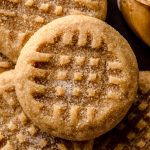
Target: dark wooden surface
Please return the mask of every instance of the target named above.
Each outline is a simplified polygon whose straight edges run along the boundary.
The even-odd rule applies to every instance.
[[[150,47],[149,47],[142,42],[130,29],[123,18],[123,17],[120,12],[117,6],[117,0],[108,0],[108,11],[107,18],[106,22],[112,26],[117,30],[119,31],[121,35],[122,35],[127,39],[135,54],[136,55],[140,71],[141,70],[150,70]]]

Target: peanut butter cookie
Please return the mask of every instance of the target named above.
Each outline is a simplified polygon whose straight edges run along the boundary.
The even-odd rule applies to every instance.
[[[122,11],[123,17],[124,17],[126,21],[129,26],[137,36],[141,39],[149,46],[150,46],[150,0],[120,0],[119,2],[121,13]]]
[[[140,3],[145,5],[150,6],[150,0],[135,0],[139,2],[140,2]]]
[[[25,115],[22,110],[16,96],[14,84],[13,80],[14,80],[15,73],[14,70],[10,70],[12,71],[7,71],[1,74],[0,75],[0,127],[0,149],[3,150],[92,150],[93,142],[91,141],[79,142],[75,142],[67,141],[50,136],[45,133],[41,132],[38,128],[34,126],[31,122]]]
[[[96,17],[105,21],[107,9],[107,0],[52,0],[51,1],[47,0],[0,0],[0,53],[1,53],[15,63],[19,55],[21,49],[32,34],[38,29],[45,24],[59,17],[72,14],[82,14],[91,16]]]
[[[88,140],[101,135],[115,126],[124,117],[134,100],[137,88],[137,79],[138,69],[135,57],[130,47],[125,39],[115,30],[104,22],[98,19],[81,15],[62,17],[44,26],[32,36],[22,50],[16,66],[16,92],[22,107],[27,115],[38,127],[54,136],[72,140]]]
[[[138,94],[134,103],[129,112],[122,122],[115,128],[111,131],[97,140],[95,147],[96,150],[149,150],[150,146],[150,71],[145,72],[145,71],[141,72],[140,71],[139,80],[139,89]]]

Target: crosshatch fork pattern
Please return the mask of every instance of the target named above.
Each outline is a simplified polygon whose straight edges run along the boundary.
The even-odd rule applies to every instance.
[[[16,82],[17,80],[16,87],[17,95],[23,108],[26,113],[38,127],[53,135],[67,139],[74,140],[87,140],[104,133],[117,123],[124,115],[132,102],[132,98],[136,90],[134,86],[137,82],[133,83],[133,91],[128,89],[131,84],[131,74],[134,74],[136,69],[136,65],[130,67],[129,62],[135,64],[131,60],[132,56],[133,56],[130,48],[124,39],[115,31],[109,26],[95,18],[84,16],[76,16],[76,20],[73,16],[68,16],[54,21],[45,26],[35,33],[23,49],[16,66],[17,75]],[[121,46],[116,44],[117,40],[123,43]],[[99,128],[108,128],[100,133]],[[106,122],[110,122],[108,126],[104,127]],[[125,51],[129,52],[130,56],[128,59],[128,55]],[[84,23],[88,24],[83,28]],[[133,72],[128,71],[133,68]],[[108,120],[111,116],[112,120]],[[112,35],[109,36],[110,31]],[[127,80],[129,83],[125,84]],[[34,108],[31,107],[31,103]]]
[[[88,1],[82,0],[64,0],[66,1],[58,0],[50,0],[52,1],[46,0],[0,0],[0,35],[4,38],[0,38],[0,51],[3,55],[7,57],[16,64],[19,55],[21,50],[31,36],[36,31],[45,24],[46,24],[55,19],[64,16],[72,14],[80,14],[92,16],[100,19],[105,20],[106,17],[107,1],[105,0]],[[0,66],[2,71],[8,70],[3,67],[1,67],[1,65],[5,66],[9,65],[8,64],[1,62]]]
[[[44,150],[71,150],[69,149],[78,150],[88,150],[86,149],[92,150],[93,142],[93,141],[78,142],[68,141],[53,137],[41,131],[40,129],[33,125],[31,121],[27,118],[22,109],[20,105],[16,96],[15,88],[13,82],[14,76],[13,78],[14,73],[14,69],[9,71],[4,72],[6,73],[1,73],[0,78],[0,100],[1,104],[0,109],[0,121],[0,149],[3,150],[20,150],[18,149],[27,150],[37,150],[35,149]]]
[[[40,102],[41,107],[45,107],[44,103],[52,105],[53,110],[50,115],[51,117],[62,118],[66,111],[66,115],[69,113],[70,122],[74,122],[77,118],[78,114],[82,113],[85,114],[88,123],[94,119],[98,110],[97,106],[98,106],[100,102],[107,99],[118,100],[120,95],[119,91],[120,89],[118,85],[125,81],[119,77],[123,76],[122,75],[122,64],[117,60],[117,56],[111,52],[109,52],[106,44],[101,41],[95,48],[94,44],[91,46],[92,41],[92,37],[87,37],[87,41],[82,45],[78,38],[81,34],[73,35],[77,33],[72,33],[72,40],[69,41],[75,46],[71,47],[67,45],[69,44],[64,43],[64,36],[55,39],[55,45],[49,44],[43,44],[35,53],[33,59],[33,63],[30,69],[32,71],[27,75],[31,76],[34,81],[29,80],[30,92],[38,102]],[[97,107],[89,106],[87,105],[89,104],[93,104]],[[89,52],[88,48],[93,46],[93,48]],[[118,72],[117,76],[112,74],[114,72]],[[62,47],[62,51],[61,49],[58,51],[59,47]],[[107,88],[112,90],[108,91],[107,92]],[[83,53],[80,52],[82,48]],[[106,74],[110,71],[109,75]],[[88,46],[86,45],[88,41]],[[45,112],[45,109],[42,110]],[[119,93],[118,95],[115,93]],[[58,102],[55,104],[53,103]],[[67,37],[65,33],[66,38]]]

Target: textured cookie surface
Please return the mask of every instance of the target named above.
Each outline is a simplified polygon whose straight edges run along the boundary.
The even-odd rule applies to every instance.
[[[38,128],[33,125],[25,115],[22,110],[17,99],[15,92],[13,79],[15,74],[14,70],[12,70],[4,73],[0,74],[0,122],[0,149],[3,150],[92,150],[92,145],[93,145],[92,141],[88,142],[72,142],[63,140],[56,138],[50,136],[45,133],[41,132]]]
[[[0,52],[14,62],[16,62],[17,59],[21,49],[32,34],[43,25],[59,17],[71,14],[82,14],[91,16],[96,17],[100,19],[105,20],[107,8],[107,1],[105,0],[54,0],[48,1],[50,0],[0,0]]]
[[[85,140],[99,136],[109,130],[117,124],[127,112],[135,96],[137,84],[137,66],[136,61],[131,49],[125,40],[112,28],[105,23],[95,18],[79,15],[75,16],[70,16],[58,19],[48,24],[35,33],[27,43],[23,49],[16,65],[16,89],[19,100],[25,112],[37,126],[53,135],[67,139],[78,140]]]
[[[149,150],[150,148],[150,71],[144,72],[145,71],[141,72],[140,71],[139,80],[139,89],[138,94],[136,100],[131,108],[129,112],[122,122],[114,129],[105,135],[98,139],[96,143],[95,144],[95,148],[93,149],[100,150]]]
[[[15,65],[13,61],[1,53],[0,54],[0,73],[1,73],[8,70],[14,69],[14,67]],[[1,42],[0,45],[1,47]]]

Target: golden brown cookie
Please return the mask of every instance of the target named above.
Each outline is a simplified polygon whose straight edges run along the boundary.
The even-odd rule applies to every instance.
[[[120,0],[120,9],[125,19],[130,27],[135,33],[139,37],[149,46],[150,46],[150,6],[148,6],[150,3],[150,1],[148,0],[147,0],[147,4],[146,6],[146,0]],[[145,1],[145,4],[142,3],[144,3]]]
[[[71,14],[82,14],[91,16],[96,17],[100,19],[105,20],[107,11],[107,0],[69,0],[71,1],[67,0],[66,1],[62,0],[50,0],[52,1],[46,0],[0,0],[0,52],[8,58],[15,63],[19,55],[21,49],[32,34],[38,29],[45,24],[59,17]]]
[[[45,131],[57,137],[74,140],[88,140],[103,134],[115,126],[124,116],[133,102],[136,93],[137,85],[137,79],[138,69],[135,57],[130,47],[125,39],[111,27],[105,23],[95,18],[79,15],[60,18],[46,25],[34,34],[22,50],[16,66],[16,89],[19,100],[25,112],[32,121],[39,127]]]
[[[47,134],[42,132],[30,122],[30,120],[26,117],[21,108],[16,96],[15,92],[13,79],[14,79],[15,74],[14,70],[11,70],[0,74],[0,149],[3,150],[92,150],[93,143],[92,141],[78,142],[74,142],[62,140],[48,135]]]
[[[149,6],[150,6],[150,0],[136,0],[136,1],[141,3],[142,4]]]
[[[145,71],[141,72],[140,71],[139,80],[139,89],[138,94],[136,100],[131,108],[129,112],[122,122],[115,128],[111,131],[109,132],[105,135],[96,140],[95,145],[95,149],[98,150],[149,150],[150,148],[150,71],[145,72]]]

